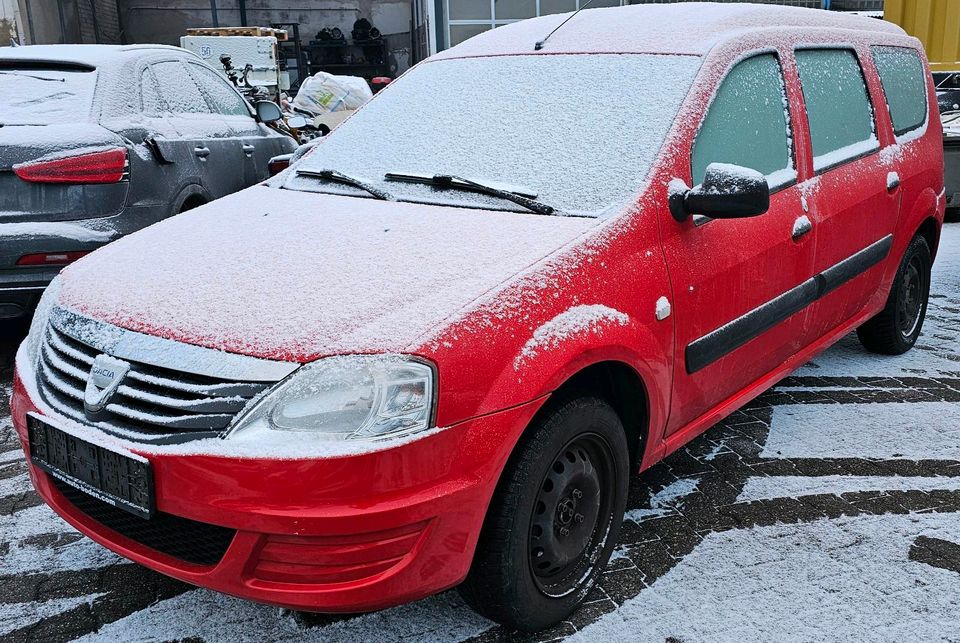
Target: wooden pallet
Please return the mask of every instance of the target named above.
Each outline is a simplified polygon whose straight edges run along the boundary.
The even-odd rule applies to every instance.
[[[289,38],[286,30],[255,26],[253,27],[226,27],[204,28],[190,28],[185,31],[188,36],[249,36],[262,37],[273,36],[279,41],[285,41]]]

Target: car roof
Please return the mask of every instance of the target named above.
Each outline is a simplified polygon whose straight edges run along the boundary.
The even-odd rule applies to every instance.
[[[903,37],[905,33],[898,25],[873,18],[826,10],[744,3],[720,3],[691,2],[666,5],[650,4],[583,10],[549,38],[539,53],[652,53],[702,56],[716,45],[751,33],[791,28],[837,30]],[[533,54],[535,44],[572,15],[568,13],[536,18],[506,25],[481,34],[439,54],[436,58],[450,58],[491,55]]]
[[[59,63],[97,67],[119,63],[141,55],[155,53],[172,53],[187,56],[193,56],[192,52],[173,46],[153,44],[141,45],[98,45],[69,44],[65,45],[33,45],[17,47],[8,47],[0,49],[0,61],[24,61],[50,63]]]

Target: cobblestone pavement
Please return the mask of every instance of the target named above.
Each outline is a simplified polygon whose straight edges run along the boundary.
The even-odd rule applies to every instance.
[[[196,589],[128,563],[77,534],[41,504],[29,485],[22,456],[7,417],[0,431],[0,639],[64,641],[84,636],[94,640],[286,641],[291,640],[385,641],[616,640],[710,641],[917,640],[960,641],[960,369],[960,224],[946,228],[924,335],[915,350],[899,358],[884,358],[864,353],[852,336],[633,482],[622,539],[599,586],[568,622],[535,636],[516,635],[472,614],[452,592],[380,613],[347,617],[295,614]],[[9,363],[16,340],[0,345]],[[3,372],[5,391],[9,391],[10,365]],[[9,415],[4,394],[0,414]]]

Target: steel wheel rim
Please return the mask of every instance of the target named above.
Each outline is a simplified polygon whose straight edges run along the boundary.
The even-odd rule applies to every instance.
[[[557,453],[541,482],[534,505],[528,537],[528,558],[531,574],[539,590],[549,597],[561,597],[581,588],[602,554],[613,520],[613,506],[616,493],[616,466],[611,447],[603,437],[594,433],[587,433],[572,439]]]
[[[905,339],[911,338],[916,331],[921,319],[925,286],[925,280],[920,257],[914,256],[908,264],[903,274],[897,311],[898,321],[897,326]]]

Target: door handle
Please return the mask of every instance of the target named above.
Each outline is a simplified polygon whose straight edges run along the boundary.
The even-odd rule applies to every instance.
[[[806,215],[802,215],[795,220],[792,231],[792,238],[794,242],[798,241],[807,234],[811,232],[813,228],[813,224]]]
[[[246,156],[251,157],[256,149],[254,145],[247,144],[243,144],[242,149]]]
[[[207,147],[199,147],[199,146],[194,149],[195,154],[198,158],[205,159],[210,155],[210,149]]]
[[[894,192],[900,185],[900,180],[899,175],[895,172],[890,172],[887,176],[887,192],[890,193]]]

